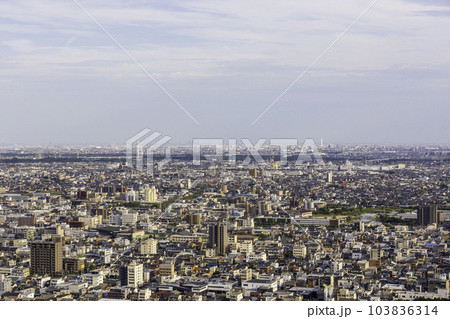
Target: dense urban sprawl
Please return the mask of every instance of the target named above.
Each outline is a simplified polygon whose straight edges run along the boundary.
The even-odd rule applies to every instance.
[[[227,160],[202,159],[200,165],[193,165],[188,148],[176,148],[171,161],[160,167],[156,164],[152,174],[125,166],[123,149],[111,147],[53,148],[43,151],[37,148],[0,148],[0,295],[2,300],[91,300],[114,299],[143,300],[396,300],[449,299],[450,281],[449,235],[450,231],[450,181],[449,150],[442,147],[415,147],[327,146],[320,149],[324,165],[311,161],[295,163],[296,149],[290,149],[285,164],[268,149],[264,156],[264,165],[258,165],[243,149],[233,165]]]

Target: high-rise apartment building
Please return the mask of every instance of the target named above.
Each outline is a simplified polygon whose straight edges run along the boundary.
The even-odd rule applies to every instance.
[[[135,262],[137,261],[132,261],[131,263],[126,266],[121,266],[119,269],[119,278],[122,286],[127,286],[138,287],[142,285],[143,283],[143,264],[139,264]]]
[[[143,283],[143,264],[139,264],[134,261],[128,265],[128,286],[138,287],[142,285]]]
[[[332,183],[333,181],[333,174],[331,171],[327,173],[327,181],[328,183]]]
[[[201,214],[189,213],[186,218],[188,223],[191,225],[200,225],[201,223]]]
[[[144,189],[144,201],[147,202],[156,202],[157,200],[157,191],[155,187],[153,186],[150,188],[148,188]]]
[[[358,221],[360,222],[356,222],[355,225],[357,230],[361,232],[364,232],[365,230],[365,226],[364,222]]]
[[[35,241],[30,243],[31,255],[31,265],[30,270],[32,274],[41,274],[56,275],[62,273],[63,269],[63,256],[62,241]]]
[[[436,224],[440,223],[440,215],[437,210],[437,206],[420,206],[417,211],[417,221],[418,225],[423,225]]]
[[[226,251],[228,244],[228,234],[227,227],[226,223],[220,222],[212,226],[211,224],[209,227],[209,244],[210,248],[216,247],[216,254],[219,255],[226,255]]]

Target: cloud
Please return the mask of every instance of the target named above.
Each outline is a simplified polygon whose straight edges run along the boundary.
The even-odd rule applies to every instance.
[[[450,16],[450,10],[429,10],[425,11],[420,11],[419,14],[434,16]]]
[[[183,65],[189,74],[204,74],[209,71],[214,77],[223,64],[245,63],[250,60],[277,65],[282,64],[299,68],[305,67],[330,43],[365,9],[370,2],[348,1],[337,4],[321,1],[312,2],[284,1],[276,4],[271,1],[259,1],[256,7],[253,2],[243,3],[239,1],[196,1],[180,1],[169,7],[162,4],[152,5],[139,1],[128,1],[117,3],[98,1],[94,3],[80,1],[113,35],[146,64],[152,64],[149,60],[165,67],[154,71],[169,74],[183,72]],[[338,69],[353,68],[359,65],[361,69],[382,69],[403,61],[405,53],[415,50],[418,57],[424,49],[417,46],[418,36],[430,43],[433,24],[421,24],[422,31],[418,31],[416,21],[399,10],[401,2],[397,2],[397,6],[385,6],[381,3],[369,12],[365,18],[352,29],[330,54],[336,58],[324,59],[322,66]],[[104,47],[109,46],[114,50],[114,45],[100,29],[74,3],[53,1],[30,1],[21,0],[11,3],[1,3],[0,16],[13,20],[16,28],[22,25],[22,33],[29,29],[32,33],[47,31],[48,36],[41,36],[37,45],[44,47],[40,52],[41,56],[35,62],[44,63],[42,55],[47,54],[46,63],[53,64],[53,60],[60,61],[59,54],[63,52],[72,58],[65,60],[69,63],[74,55],[80,54],[81,58],[76,60],[86,60],[87,54],[92,54],[92,60],[98,60],[97,56],[104,53]],[[62,50],[68,41],[67,35],[78,38],[77,44],[72,51]],[[413,3],[400,8],[413,12],[424,7]],[[106,54],[103,61],[117,62],[116,55]],[[59,49],[53,40],[62,37]],[[389,53],[389,59],[385,58],[386,48],[394,48]],[[445,58],[443,53],[437,62],[442,63]],[[226,72],[223,68],[218,74]],[[34,60],[30,55],[27,60]],[[35,28],[29,23],[35,23]]]
[[[226,105],[241,105],[238,113],[252,117],[272,101],[278,95],[313,61],[371,4],[373,0],[317,1],[288,0],[275,2],[271,0],[245,1],[232,0],[134,1],[78,0],[155,78],[194,107],[213,128],[218,127],[213,116],[224,113],[222,118],[232,117],[220,108],[234,108]],[[448,70],[450,63],[449,21],[447,17],[448,7],[445,1],[419,1],[393,0],[388,2],[380,1],[332,48],[291,91],[293,97],[300,92],[308,95],[312,104],[317,103],[313,94],[326,96],[329,89],[347,83],[342,89],[353,93],[370,87],[370,80],[381,79],[406,90],[409,85],[418,85],[435,90],[448,89],[448,82],[441,71]],[[116,88],[135,88],[145,90],[153,87],[151,81],[73,1],[43,0],[0,1],[0,69],[0,81],[19,88],[31,78],[52,92],[52,88],[70,79],[71,86],[80,86],[85,81],[101,87],[107,83]],[[108,104],[99,98],[93,107],[108,111]],[[293,103],[288,95],[279,103]],[[47,99],[42,97],[35,102],[45,104]],[[138,102],[147,103],[143,93]],[[355,101],[349,98],[348,104],[356,107]],[[411,82],[405,83],[405,78],[411,78]],[[292,116],[288,114],[284,119],[289,120]],[[278,121],[283,122],[283,114]]]
[[[27,39],[17,39],[15,40],[5,41],[2,43],[14,51],[18,53],[24,53],[33,51],[34,47],[31,41]]]

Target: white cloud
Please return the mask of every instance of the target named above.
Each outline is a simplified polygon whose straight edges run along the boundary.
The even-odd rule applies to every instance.
[[[168,85],[176,97],[179,92],[194,105],[198,105],[198,113],[215,115],[212,105],[203,101],[200,93],[210,92],[209,101],[234,100],[245,101],[246,112],[252,116],[272,102],[251,102],[257,94],[265,99],[277,96],[371,4],[373,0],[311,1],[288,0],[282,1],[264,0],[242,1],[197,0],[157,1],[132,0],[112,1],[100,0],[94,1],[78,0],[158,81]],[[328,85],[337,85],[346,81],[352,86],[349,92],[364,90],[371,86],[370,79],[389,79],[398,89],[407,91],[412,82],[425,88],[446,90],[450,82],[442,77],[441,71],[449,69],[450,61],[449,20],[447,16],[436,14],[448,9],[438,1],[417,1],[393,0],[378,2],[311,70],[303,80],[294,87],[291,93],[304,92],[305,86],[316,94]],[[75,84],[86,79],[100,85],[106,81],[113,81],[116,87],[151,87],[145,75],[72,0],[11,0],[0,2],[0,82],[20,87],[23,81],[37,76],[50,87],[70,77]],[[403,79],[408,70],[409,83],[400,83],[396,76]],[[201,86],[196,93],[191,93],[197,86]],[[99,102],[98,108],[107,108]]]
[[[305,67],[333,41],[372,1],[351,0],[338,2],[320,1],[249,1],[206,1],[201,0],[176,2],[177,9],[160,4],[153,5],[140,1],[125,1],[117,2],[79,1],[121,42],[145,65],[152,71],[164,74],[215,76],[228,73],[228,65],[259,61],[262,65],[250,71],[257,74],[269,66],[284,66],[300,69]],[[337,45],[317,66],[341,71],[359,69],[363,71],[385,69],[402,63],[411,65],[418,64],[436,65],[449,63],[447,33],[436,34],[436,25],[443,29],[450,27],[450,22],[443,18],[410,14],[439,7],[401,1],[384,2],[380,1]],[[83,63],[91,64],[99,61],[99,69],[109,62],[109,68],[122,67],[127,58],[88,17],[71,1],[19,1],[0,3],[0,16],[13,21],[8,32],[19,35],[20,39],[3,42],[23,55],[17,56],[15,52],[9,59],[19,73],[21,64],[28,73],[34,64],[41,70],[44,64],[48,65],[48,71],[63,64],[78,66]],[[35,32],[44,33],[32,49],[27,41],[35,39]],[[57,47],[51,40],[60,36],[62,32],[66,35]],[[134,31],[148,33],[148,37],[135,37]],[[67,46],[76,35],[77,42]],[[27,32],[31,35],[27,38],[23,35]],[[430,46],[438,49],[430,52]],[[88,39],[86,45],[82,39]]]

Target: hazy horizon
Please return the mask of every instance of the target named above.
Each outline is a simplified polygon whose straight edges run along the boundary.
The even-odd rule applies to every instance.
[[[98,147],[105,148],[112,147],[125,149],[126,145],[125,143],[117,144],[92,144],[88,143],[84,144],[50,144],[46,145],[38,144],[0,144],[0,148],[16,147],[17,148],[38,148],[42,149],[55,148],[77,148]],[[412,144],[388,144],[366,143],[324,143],[322,147],[326,148],[329,147],[395,147],[450,147],[450,143],[432,144],[434,143]],[[168,146],[177,147],[192,147],[192,140],[191,142],[181,143],[177,143],[169,142],[164,145],[164,147]],[[270,146],[270,139],[266,139],[266,141],[262,147],[262,148]],[[298,139],[298,147],[301,147],[305,139]],[[228,139],[224,137],[224,146],[227,147]],[[259,140],[258,139],[250,140],[254,145]],[[318,140],[314,140],[317,146],[321,147]],[[237,147],[246,147],[238,142]]]

